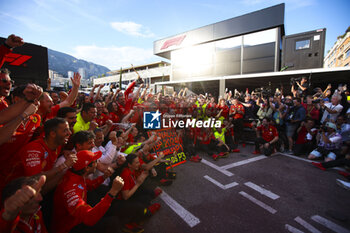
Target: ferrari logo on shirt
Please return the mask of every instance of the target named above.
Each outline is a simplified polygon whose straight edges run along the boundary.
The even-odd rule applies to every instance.
[[[37,123],[38,120],[36,116],[34,116],[32,120],[33,123]]]

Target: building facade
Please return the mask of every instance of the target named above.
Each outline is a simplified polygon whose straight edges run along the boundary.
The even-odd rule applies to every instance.
[[[119,84],[120,80],[120,75],[122,79],[122,84],[126,85],[130,82],[135,80],[139,74],[142,79],[147,83],[152,84],[156,82],[169,81],[170,71],[171,71],[169,63],[162,61],[160,62],[152,63],[139,66],[125,68],[121,70],[116,70],[108,72],[107,73],[108,76],[94,79],[93,82],[94,85],[99,84]],[[136,69],[137,73],[133,70]]]
[[[278,5],[244,15],[219,22],[163,39],[154,42],[154,54],[171,60],[172,67],[171,74],[171,81],[223,76],[278,71],[280,68],[280,60],[282,37],[284,34],[284,4]]]
[[[324,67],[327,68],[341,67],[345,67],[349,66],[350,60],[350,32],[348,32],[342,37],[341,37],[335,42],[334,46],[330,49],[325,57],[324,62]]]

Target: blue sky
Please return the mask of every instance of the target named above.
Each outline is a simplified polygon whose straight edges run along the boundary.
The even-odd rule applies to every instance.
[[[13,33],[22,37],[28,42],[37,44],[87,60],[107,67],[111,69],[117,69],[128,66],[132,63],[138,65],[161,60],[161,58],[153,55],[153,41],[247,13],[258,10],[284,2],[286,6],[285,13],[285,29],[286,35],[323,28],[327,28],[326,37],[326,52],[334,43],[338,35],[342,35],[350,23],[350,0],[287,0],[283,1],[275,0],[200,0],[188,1],[182,0],[173,1],[109,0],[94,1],[90,0],[14,0],[8,1],[0,0],[0,36],[5,37]]]

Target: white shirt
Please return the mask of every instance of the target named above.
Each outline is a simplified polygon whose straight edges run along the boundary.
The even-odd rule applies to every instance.
[[[92,152],[102,151],[102,155],[100,159],[98,159],[98,162],[105,164],[111,164],[116,162],[119,155],[120,156],[125,156],[125,154],[120,152],[120,150],[117,150],[117,148],[110,140],[105,147],[101,146],[97,147],[95,146],[92,150]],[[102,176],[103,174],[101,171],[97,170],[96,171],[93,175],[93,178],[97,178],[98,176]],[[110,179],[108,178],[104,181],[103,185],[108,185],[110,181]]]
[[[331,103],[326,103],[325,106],[331,110],[334,111],[335,109],[336,113],[332,114],[330,113],[326,110],[324,111],[323,116],[321,120],[321,124],[322,123],[327,119],[329,120],[327,121],[331,121],[335,122],[336,120],[336,119],[342,110],[343,108],[343,106],[339,104],[337,105],[336,106]]]

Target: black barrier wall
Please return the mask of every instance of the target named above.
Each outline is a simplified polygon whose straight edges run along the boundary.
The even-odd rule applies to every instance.
[[[12,53],[6,56],[5,62],[2,68],[6,68],[11,71],[10,78],[15,81],[15,85],[18,85],[30,83],[34,83],[46,88],[47,84],[48,74],[48,59],[47,48],[37,45],[29,43],[25,43],[24,45],[13,49]],[[6,39],[0,37],[0,44],[3,44]]]

